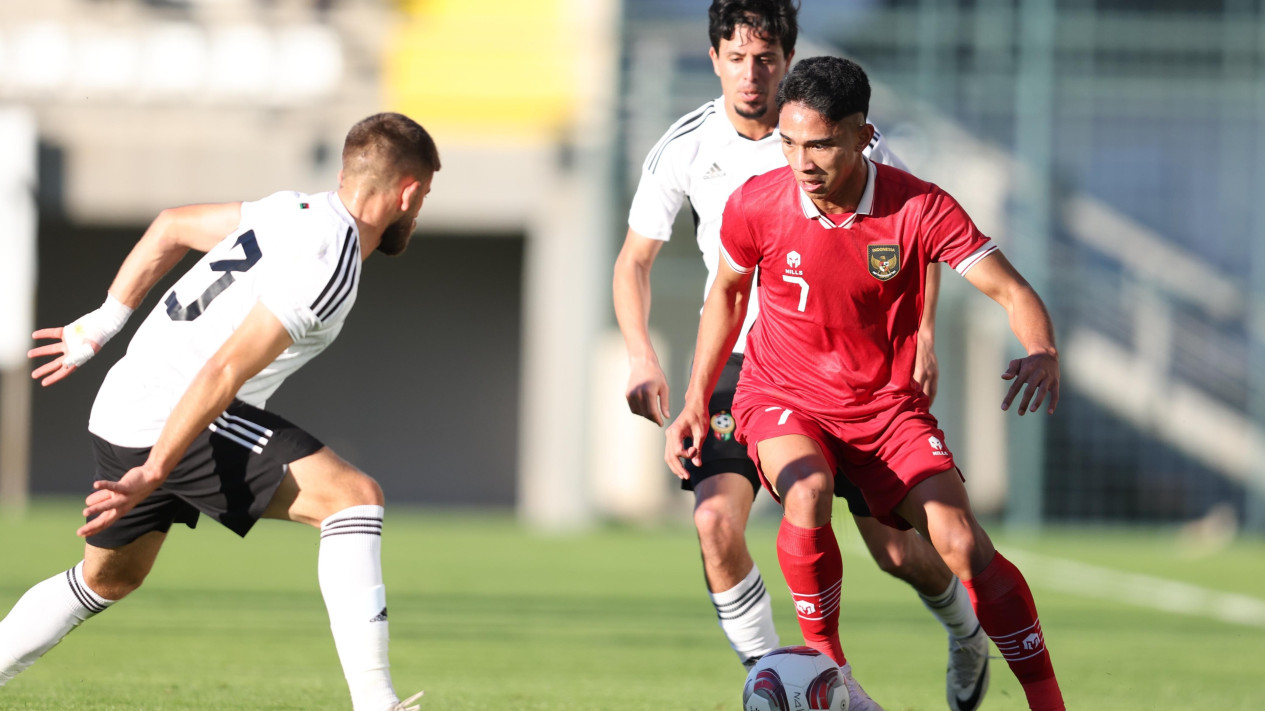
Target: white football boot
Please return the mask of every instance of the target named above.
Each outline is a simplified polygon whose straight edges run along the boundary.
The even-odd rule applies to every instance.
[[[882,707],[870,697],[852,675],[852,668],[850,662],[844,665],[841,669],[849,695],[849,702],[848,711],[885,711]]]
[[[946,677],[948,707],[953,711],[975,711],[981,703],[989,685],[989,639],[980,626],[970,637],[959,639],[949,638],[949,658]]]

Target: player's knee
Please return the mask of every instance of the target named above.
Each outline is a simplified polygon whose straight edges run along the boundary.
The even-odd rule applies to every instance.
[[[117,568],[106,571],[94,571],[84,568],[84,581],[93,592],[105,599],[116,601],[122,599],[140,587],[144,582],[147,572]]]
[[[788,515],[795,517],[809,517],[816,521],[816,525],[823,525],[829,521],[833,500],[833,492],[828,476],[809,476],[795,481],[782,495],[783,506]]]
[[[698,535],[705,545],[710,543],[717,547],[725,548],[736,540],[741,540],[744,534],[746,520],[738,511],[709,500],[696,507],[693,516]]]
[[[383,506],[385,501],[383,492],[377,481],[363,472],[356,471],[344,484],[343,491],[347,506],[368,505]]]
[[[977,559],[980,543],[969,526],[956,526],[937,533],[935,537],[935,548],[945,563],[951,570],[960,575],[971,569],[973,560]]]
[[[913,567],[902,549],[897,546],[888,546],[872,552],[874,560],[880,570],[892,576],[902,580],[908,580],[913,574]]]

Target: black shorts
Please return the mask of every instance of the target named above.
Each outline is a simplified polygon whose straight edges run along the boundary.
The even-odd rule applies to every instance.
[[[195,528],[200,513],[205,513],[243,537],[263,514],[288,471],[288,464],[320,450],[324,445],[311,435],[279,416],[235,400],[216,422],[196,438],[165,482],[138,505],[104,531],[86,539],[89,544],[102,548],[118,548],[151,531],[167,532],[176,521]],[[151,448],[119,447],[93,435],[97,480],[117,481],[130,470],[146,462]]]
[[[702,467],[697,467],[687,459],[683,464],[691,477],[681,482],[681,489],[692,491],[698,482],[720,473],[737,473],[743,475],[753,487],[753,499],[761,487],[755,464],[748,455],[746,446],[738,442],[735,436],[735,422],[732,412],[732,405],[744,358],[741,353],[731,353],[708,403],[710,431],[704,441],[701,453]],[[872,516],[861,493],[842,472],[837,472],[835,478],[835,495],[846,499],[850,513],[859,516]]]

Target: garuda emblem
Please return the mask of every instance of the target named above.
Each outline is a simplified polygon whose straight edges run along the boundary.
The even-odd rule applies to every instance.
[[[872,276],[881,281],[887,281],[896,275],[900,269],[900,245],[873,244],[867,246],[868,270]]]

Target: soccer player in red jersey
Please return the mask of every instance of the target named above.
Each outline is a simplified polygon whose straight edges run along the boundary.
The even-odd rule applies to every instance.
[[[830,522],[834,471],[843,471],[862,492],[875,517],[896,528],[914,528],[929,540],[966,587],[981,623],[1022,684],[1032,710],[1055,711],[1065,709],[1031,594],[1020,572],[997,551],[973,515],[962,477],[913,374],[927,263],[945,262],[1006,309],[1012,329],[1029,355],[1011,362],[1002,377],[1013,382],[1001,404],[1007,410],[1018,396],[1018,414],[1057,407],[1060,372],[1051,319],[1039,297],[948,193],[903,171],[869,161],[861,154],[873,132],[866,122],[871,88],[857,63],[834,57],[803,59],[784,79],[777,96],[783,150],[790,165],[748,180],[728,199],[721,230],[721,264],[701,317],[693,371],[683,410],[667,432],[666,460],[678,477],[687,475],[681,459],[693,460],[708,430],[707,402],[741,326],[757,266],[762,314],[748,335],[746,358],[734,401],[738,435],[759,467],[761,482],[785,507],[777,544],[780,565],[792,592],[805,642],[844,663],[837,626],[843,562]]]

